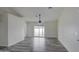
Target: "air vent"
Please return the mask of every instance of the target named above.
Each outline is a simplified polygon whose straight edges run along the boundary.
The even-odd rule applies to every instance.
[[[48,7],[48,9],[52,9],[54,7]]]

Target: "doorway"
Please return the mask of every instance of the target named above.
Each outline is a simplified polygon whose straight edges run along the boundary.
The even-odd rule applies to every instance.
[[[44,26],[34,26],[34,37],[44,37],[45,35],[45,30]]]
[[[45,49],[45,37],[44,39],[45,34],[45,30],[44,26],[34,26],[34,34],[33,47],[33,51],[36,52],[40,52],[38,51],[42,52],[43,51],[44,53]]]

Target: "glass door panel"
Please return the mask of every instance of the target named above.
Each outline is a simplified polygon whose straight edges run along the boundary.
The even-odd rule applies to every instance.
[[[43,37],[44,37],[44,26],[34,26],[34,36]]]

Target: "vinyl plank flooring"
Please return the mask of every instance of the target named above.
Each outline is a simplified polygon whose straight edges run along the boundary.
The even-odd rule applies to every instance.
[[[41,51],[40,50],[41,48],[41,46],[39,50],[38,48],[38,51],[35,51],[33,50],[34,46],[33,45],[34,41],[33,43],[34,39],[35,38],[24,38],[26,39],[10,47],[4,49],[0,49],[0,52],[63,52],[67,52],[67,51],[63,45],[55,38],[44,38],[45,40],[45,49]],[[38,40],[40,39],[39,37]]]

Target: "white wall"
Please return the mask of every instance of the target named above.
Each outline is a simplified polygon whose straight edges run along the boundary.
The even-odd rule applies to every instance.
[[[26,32],[25,34],[26,30],[25,27],[26,29],[26,25],[23,19],[19,17],[13,16],[15,15],[8,14],[8,46],[14,45],[15,44],[23,40],[24,40],[24,39]]]
[[[58,35],[57,30],[57,20],[53,20],[55,21],[49,21],[45,23],[45,37],[53,37],[57,38],[57,33]]]
[[[43,24],[45,27],[45,37],[57,37],[57,21],[56,20],[54,21],[50,21],[46,22]],[[35,35],[33,34],[34,32],[34,26],[39,24],[35,23],[37,22],[27,22],[27,36],[31,37]]]
[[[79,40],[78,42],[79,38],[79,8],[65,8],[60,18],[59,17],[58,30],[58,38],[63,45],[65,46],[68,51],[75,51],[73,52],[79,51]]]
[[[8,18],[7,14],[2,14],[4,15],[0,15],[0,46],[8,46],[8,34],[7,36],[8,32]]]
[[[25,36],[29,37],[33,37],[34,35],[34,26],[37,24],[34,22],[26,22],[27,26],[27,35]]]

